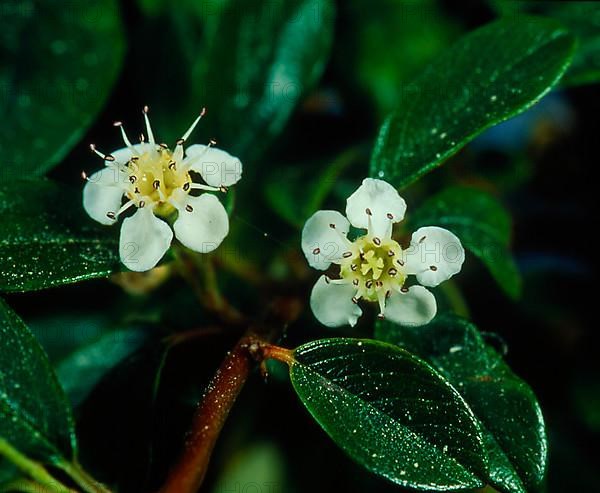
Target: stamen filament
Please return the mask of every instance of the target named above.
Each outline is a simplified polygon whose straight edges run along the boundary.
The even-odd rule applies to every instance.
[[[152,131],[149,119],[148,114],[147,114],[149,110],[148,106],[144,106],[143,111],[147,133],[148,135],[148,139],[151,144],[156,144],[153,132]]]

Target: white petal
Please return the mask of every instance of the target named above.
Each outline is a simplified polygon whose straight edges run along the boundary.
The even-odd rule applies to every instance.
[[[361,185],[347,200],[346,214],[352,225],[358,228],[367,229],[369,222],[369,215],[367,210],[371,212],[372,231],[368,234],[382,238],[391,236],[391,224],[403,220],[406,209],[406,204],[393,186],[386,182],[378,179],[366,178]]]
[[[420,326],[429,323],[434,317],[437,311],[437,305],[434,295],[428,290],[422,286],[416,285],[409,288],[407,293],[396,291],[392,292],[391,296],[386,301],[385,310],[384,314],[385,318],[401,325],[410,326]]]
[[[360,307],[352,301],[352,297],[356,295],[356,288],[351,284],[336,284],[326,281],[326,276],[322,275],[315,284],[312,290],[310,302],[312,310],[316,318],[324,325],[330,327],[336,327],[346,325],[354,326],[361,315],[362,311]]]
[[[122,263],[131,270],[141,272],[152,269],[159,261],[167,251],[172,241],[173,233],[167,223],[155,217],[150,208],[139,208],[133,216],[126,218],[123,222],[121,229],[119,250]]]
[[[443,228],[433,226],[420,228],[412,234],[410,247],[403,252],[408,274],[415,274],[420,284],[433,288],[460,271],[465,258],[465,253],[459,238],[451,232]]]
[[[124,190],[120,185],[121,175],[114,168],[104,168],[99,171],[90,175],[84,187],[83,194],[83,206],[85,210],[91,218],[105,225],[112,225],[115,221],[107,217],[107,212],[114,212],[118,211],[121,205]]]
[[[114,157],[116,162],[121,164],[125,164],[130,160],[132,156],[137,155],[141,155],[156,148],[157,147],[153,145],[148,143],[138,143],[140,144],[135,144],[131,147],[137,152],[133,153],[131,149],[127,147],[122,148],[109,153]],[[108,161],[107,164],[111,164]]]
[[[179,215],[173,226],[176,237],[184,246],[201,253],[207,253],[216,249],[227,235],[229,231],[229,221],[227,213],[220,201],[213,195],[208,192],[197,197],[187,197],[186,206],[190,206],[194,209],[190,212],[184,207],[179,208]]]
[[[199,173],[208,185],[217,187],[224,186],[230,186],[236,183],[240,180],[242,173],[242,162],[236,157],[232,156],[223,150],[198,144],[186,148],[186,157],[184,164],[190,164],[190,169]]]
[[[330,266],[331,262],[335,262],[342,258],[343,253],[347,251],[349,242],[344,240],[342,236],[346,236],[349,230],[350,225],[347,219],[340,213],[336,211],[318,211],[308,219],[303,228],[301,241],[302,249],[307,259],[310,266],[316,269],[325,270]],[[335,225],[335,229],[329,225]]]

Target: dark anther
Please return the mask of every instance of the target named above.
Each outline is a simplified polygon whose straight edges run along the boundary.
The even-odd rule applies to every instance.
[[[185,139],[181,138],[176,141],[176,145],[183,145],[185,141]]]
[[[160,182],[159,180],[155,180],[153,183],[153,188],[155,189],[159,189],[160,187]]]
[[[383,286],[383,282],[379,280],[378,279],[375,283],[377,288],[379,288]]]
[[[137,177],[135,175],[131,175],[130,177],[129,175],[129,181],[133,184],[137,181]]]
[[[360,285],[359,284],[359,280],[358,279],[354,279],[353,281],[353,285],[356,286]]]
[[[116,218],[116,214],[113,212],[107,212],[106,214],[108,218],[109,218],[113,220],[117,219]]]
[[[228,191],[228,188],[222,185],[222,186],[219,187],[220,192],[225,193],[229,192]]]
[[[320,248],[316,248],[313,250],[313,254],[316,255],[320,254]]]
[[[392,220],[393,219],[393,215],[390,213],[388,213],[386,214],[388,219]]]
[[[381,241],[378,237],[374,237],[373,239],[373,243],[377,246],[380,246],[381,245]]]
[[[388,274],[393,277],[397,275],[398,272],[397,269],[393,268],[391,268],[388,270]]]
[[[349,252],[344,252],[343,255],[344,258],[348,258],[352,256],[352,252],[351,252],[347,251]]]
[[[111,155],[106,155],[104,159],[107,161],[112,162],[116,161],[115,160],[115,157]]]
[[[400,259],[395,260],[397,261],[397,262],[400,266],[404,266],[406,264]]]
[[[191,183],[187,182],[182,186],[183,190],[187,192],[190,188],[190,184]]]
[[[175,170],[176,166],[176,165],[175,161],[170,161],[168,165],[168,168],[171,170]]]
[[[145,207],[145,201],[140,201],[139,204],[139,208],[141,208]]]
[[[402,287],[401,290],[402,293],[407,293],[409,292],[409,288],[405,287]]]
[[[385,317],[383,313],[379,313],[377,316],[378,319],[383,320],[385,319]]]
[[[352,301],[354,304],[358,304],[358,299],[356,297],[352,297]]]
[[[185,208],[186,211],[190,213],[193,212],[193,207],[189,204],[187,204]]]
[[[358,269],[358,265],[356,264],[351,264],[351,269],[352,271],[356,271]]]
[[[366,211],[366,214],[370,216],[372,215],[372,210],[371,212],[370,208],[366,208],[365,213]]]
[[[423,236],[419,241],[419,243],[421,243],[425,241],[426,237],[427,236]]]
[[[431,265],[430,268],[430,270],[435,272],[436,271],[439,269],[434,265]]]
[[[330,228],[335,229],[336,227],[334,223],[330,223],[329,226]]]
[[[372,280],[368,280],[365,284],[366,288],[369,289],[372,287],[373,283],[373,281]]]

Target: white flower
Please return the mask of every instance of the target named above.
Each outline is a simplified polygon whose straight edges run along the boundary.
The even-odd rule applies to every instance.
[[[403,219],[407,206],[394,187],[382,180],[366,178],[357,190],[347,199],[346,217],[336,211],[317,211],[305,224],[302,234],[302,249],[311,267],[326,271],[332,263],[339,265],[339,279],[332,279],[326,275],[321,276],[313,288],[311,296],[311,307],[316,318],[326,326],[333,327],[349,324],[354,326],[363,312],[358,304],[361,299],[379,303],[379,318],[386,318],[402,325],[419,326],[428,323],[435,316],[437,308],[435,298],[431,292],[423,286],[434,287],[460,271],[465,255],[459,239],[450,231],[434,226],[420,228],[412,236],[410,246],[404,250],[392,237],[392,226]],[[368,232],[351,242],[347,237],[351,225]],[[404,286],[409,275],[414,275],[421,285]]]
[[[184,150],[184,144],[204,114],[204,109],[183,136],[178,140],[172,152],[166,144],[156,144],[145,107],[143,111],[148,139],[147,143],[141,135],[139,144],[132,145],[119,121],[113,124],[120,128],[125,147],[106,155],[100,152],[92,144],[91,149],[105,161],[106,167],[88,177],[83,193],[83,206],[87,213],[95,220],[105,225],[113,225],[122,213],[134,206],[138,209],[134,214],[124,220],[121,227],[119,249],[121,261],[131,270],[140,272],[154,268],[168,249],[174,236],[171,226],[159,217],[169,220],[177,238],[183,245],[197,252],[206,253],[218,247],[229,232],[229,220],[225,209],[219,200],[212,194],[197,195],[197,191],[224,192],[241,178],[242,165],[239,159],[213,147],[214,141],[207,145],[193,145]],[[201,177],[204,183],[197,183]]]

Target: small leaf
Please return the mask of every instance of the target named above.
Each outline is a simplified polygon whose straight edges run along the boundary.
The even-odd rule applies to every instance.
[[[509,249],[512,225],[510,215],[494,197],[482,191],[466,187],[450,187],[427,200],[410,219],[412,228],[434,225],[447,228],[459,237],[464,246],[482,260],[503,290],[513,299],[518,298],[521,293],[521,277]]]
[[[350,150],[330,161],[318,163],[318,166],[310,165],[279,167],[270,177],[264,189],[265,196],[267,201],[275,212],[292,225],[301,229],[306,220],[320,208],[336,183],[339,176],[351,163],[355,162],[360,153],[355,150]],[[298,183],[303,183],[303,187],[298,187]]]
[[[42,175],[59,162],[77,142],[102,108],[119,73],[124,52],[124,43],[117,0],[100,0],[90,4],[86,2],[71,2],[66,6],[47,0],[32,2],[16,0],[10,8],[1,8],[0,16],[3,28],[0,37],[3,62],[0,68],[0,84],[2,91],[0,102],[0,154],[3,158],[3,173],[17,177]]]
[[[42,461],[56,464],[74,456],[76,452],[76,442],[73,418],[69,405],[62,389],[59,384],[46,355],[29,330],[14,312],[0,298],[0,436],[21,452]]]
[[[484,484],[480,478],[486,468],[486,457],[478,427],[469,409],[453,387],[426,363],[409,353],[394,346],[370,340],[344,339],[315,340],[296,349],[290,367],[290,376],[297,394],[312,415],[333,440],[355,460],[371,471],[400,485],[429,491],[445,491],[480,487]]]
[[[75,191],[46,180],[40,182],[16,180],[9,184],[0,184],[0,225],[2,232],[0,239],[0,291],[31,291],[99,277],[105,277],[119,269],[117,231],[109,227],[100,226],[87,216],[83,210],[81,190]]]
[[[489,458],[489,482],[500,491],[508,493],[524,493],[539,485],[544,476],[547,464],[547,441],[545,426],[539,405],[530,387],[513,373],[500,356],[484,339],[476,327],[467,321],[451,314],[438,315],[428,326],[414,328],[404,327],[387,322],[377,322],[375,335],[378,339],[398,345],[420,356],[440,372],[460,393],[480,421]]]
[[[560,78],[569,64],[574,48],[574,41],[567,31],[554,21],[524,16],[520,18],[496,21],[468,34],[431,64],[410,84],[404,88],[405,97],[398,109],[387,118],[381,129],[372,155],[370,172],[372,176],[385,179],[400,188],[407,186],[438,166],[484,130],[523,111],[538,101]]]

